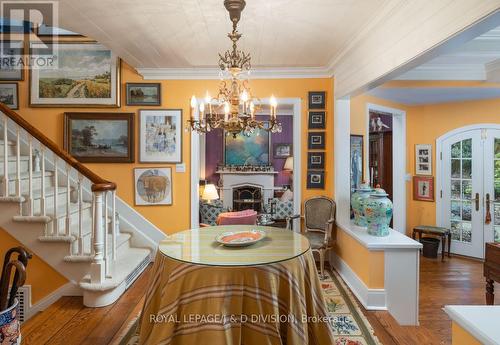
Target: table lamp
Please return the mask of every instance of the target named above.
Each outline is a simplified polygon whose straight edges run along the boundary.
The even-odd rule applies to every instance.
[[[284,165],[283,170],[288,171],[293,171],[293,156],[288,156],[286,160]]]
[[[219,199],[219,196],[216,188],[214,184],[206,184],[203,192],[201,197],[209,203],[213,200],[215,200]]]

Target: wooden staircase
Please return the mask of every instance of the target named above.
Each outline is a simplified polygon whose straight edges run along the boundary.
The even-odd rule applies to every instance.
[[[0,227],[5,230],[82,290],[84,305],[88,307],[98,307],[110,304],[120,297],[151,260],[152,246],[140,246],[141,241],[134,237],[141,237],[127,219],[123,219],[116,211],[116,184],[103,179],[78,162],[16,113],[0,103]]]

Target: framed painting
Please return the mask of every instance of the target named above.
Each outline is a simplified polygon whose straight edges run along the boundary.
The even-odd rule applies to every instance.
[[[264,129],[256,129],[249,137],[241,133],[234,137],[231,135],[224,135],[224,159],[225,165],[246,165],[253,166],[268,165],[270,162],[270,133]]]
[[[413,199],[420,201],[429,201],[434,202],[434,178],[425,176],[413,176]]]
[[[120,107],[120,59],[111,51],[100,44],[89,42],[72,42],[56,43],[48,42],[44,43],[53,49],[56,56],[54,64],[56,68],[46,68],[32,69],[30,75],[30,106],[41,107]],[[40,43],[32,43],[30,47],[31,56],[35,57],[44,46]]]
[[[0,102],[5,104],[6,105],[11,109],[15,110],[19,108],[19,100],[18,87],[18,83],[0,83]]]
[[[163,109],[147,110],[141,109],[139,120],[140,124],[139,137],[139,161],[142,163],[178,163],[182,162],[182,110],[178,109]]]
[[[415,173],[418,175],[432,175],[432,144],[416,144],[415,147],[416,151],[415,158]]]
[[[19,58],[24,54],[24,46],[22,41],[16,41],[2,40],[0,43],[0,55],[2,58],[2,63],[0,63],[0,81],[19,81],[24,80],[24,66]]]
[[[308,169],[324,169],[325,165],[325,153],[323,152],[308,152]]]
[[[155,168],[134,168],[135,206],[172,205],[172,173],[171,168],[163,167],[159,167]]]
[[[307,173],[307,189],[323,189],[325,188],[324,175],[324,171],[315,171],[309,170]]]
[[[351,193],[352,193],[359,188],[362,182],[363,178],[364,155],[363,152],[364,147],[363,140],[363,135],[350,135],[350,177]]]
[[[126,83],[126,105],[131,106],[157,106],[161,105],[161,83]]]
[[[309,92],[308,97],[309,109],[325,109],[326,107],[326,92],[324,91],[313,91]]]
[[[94,113],[75,112],[64,114],[64,149],[81,162],[96,163],[130,163],[134,162],[134,113]]]
[[[292,155],[293,150],[292,149],[292,144],[278,143],[279,144],[274,144],[274,158],[279,159],[284,159]]]
[[[311,111],[309,113],[308,128],[311,129],[325,129],[326,127],[326,112],[324,111]]]
[[[325,149],[325,132],[309,132],[308,135],[308,149],[312,150],[319,149]]]

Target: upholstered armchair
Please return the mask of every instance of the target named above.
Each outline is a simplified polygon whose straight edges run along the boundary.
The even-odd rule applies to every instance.
[[[309,239],[312,251],[319,253],[320,263],[320,269],[321,279],[325,279],[324,270],[324,262],[326,253],[332,248],[336,240],[335,216],[336,210],[336,205],[334,201],[327,197],[320,196],[307,199],[304,204],[304,216],[296,215],[287,218],[287,229],[292,230],[292,226],[293,220],[299,218],[304,220],[304,225],[301,229],[301,233]]]
[[[226,212],[229,210],[225,208],[224,209],[222,200],[214,200],[209,203],[204,201],[200,201],[200,223],[207,224],[212,226],[216,226],[216,220],[220,213]]]

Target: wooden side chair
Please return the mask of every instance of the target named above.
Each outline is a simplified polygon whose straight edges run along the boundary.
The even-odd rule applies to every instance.
[[[301,226],[301,233],[309,239],[312,251],[319,253],[320,263],[320,269],[321,279],[325,279],[324,270],[324,265],[325,255],[333,246],[336,240],[336,228],[334,228],[336,208],[336,203],[332,199],[323,196],[308,198],[304,204],[304,216],[296,215],[287,218],[287,229],[292,230],[293,220],[299,218],[304,219],[304,227]]]

